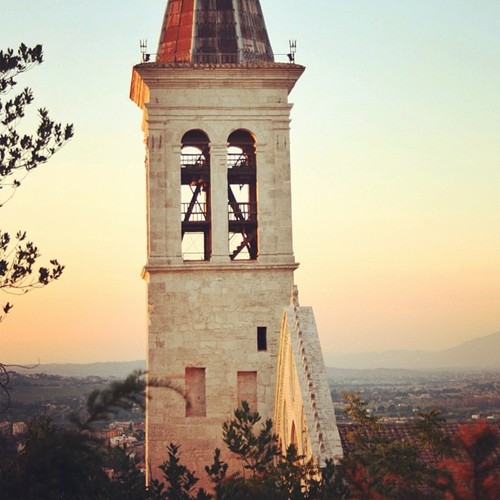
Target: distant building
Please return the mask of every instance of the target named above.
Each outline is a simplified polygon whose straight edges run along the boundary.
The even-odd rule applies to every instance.
[[[21,435],[27,432],[28,427],[26,423],[24,422],[14,422],[12,425],[12,435],[15,436]]]

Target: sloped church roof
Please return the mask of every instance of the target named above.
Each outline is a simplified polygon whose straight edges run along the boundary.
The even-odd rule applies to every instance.
[[[179,62],[199,64],[247,64],[261,61],[273,62],[274,58],[259,0],[168,0],[157,53],[157,62]]]

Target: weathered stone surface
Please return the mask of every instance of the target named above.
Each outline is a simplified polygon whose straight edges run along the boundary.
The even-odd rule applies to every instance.
[[[304,455],[307,462],[311,458],[317,466],[323,466],[327,458],[340,459],[343,454],[340,436],[337,428],[333,405],[327,380],[323,359],[312,308],[299,306],[297,290],[295,288],[291,305],[284,308],[280,338],[274,414],[275,429],[279,436],[282,449],[285,450],[291,443],[295,444],[300,455]]]
[[[289,144],[289,112],[288,94],[304,68],[294,65],[276,64],[247,67],[187,67],[180,64],[141,64],[134,69],[131,96],[144,111],[143,126],[147,144],[148,259],[143,276],[148,280],[148,369],[150,376],[176,384],[184,392],[188,386],[196,399],[196,410],[186,409],[186,401],[176,393],[160,388],[151,389],[147,409],[147,460],[153,474],[158,474],[157,466],[165,459],[167,446],[171,441],[180,444],[184,459],[203,477],[203,466],[212,461],[214,447],[222,447],[222,424],[240,403],[238,393],[256,401],[258,410],[266,419],[273,416],[276,362],[281,316],[293,285],[293,273],[298,265],[294,259],[292,241]],[[181,139],[189,130],[201,129],[210,139],[211,165],[210,186],[212,237],[212,256],[208,261],[185,261],[182,256],[180,166]],[[229,135],[237,129],[249,130],[256,140],[259,250],[256,260],[231,260],[229,256],[228,231],[227,145]],[[265,351],[257,348],[257,327],[267,328],[267,345]],[[198,389],[202,379],[205,385],[204,392]],[[256,379],[255,392],[251,386]]]

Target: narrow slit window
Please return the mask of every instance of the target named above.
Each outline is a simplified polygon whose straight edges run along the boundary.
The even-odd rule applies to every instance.
[[[186,417],[191,417],[195,416],[202,417],[206,416],[206,393],[205,372],[205,368],[185,367],[185,387],[187,396],[186,405]]]
[[[267,327],[264,327],[260,326],[262,327],[257,327],[257,347],[258,351],[267,351]]]

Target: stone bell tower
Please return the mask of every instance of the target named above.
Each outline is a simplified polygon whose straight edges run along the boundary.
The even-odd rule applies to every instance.
[[[171,441],[181,445],[182,460],[203,475],[203,465],[211,463],[214,447],[222,447],[221,426],[243,399],[267,419],[273,416],[279,334],[283,308],[289,301],[296,267],[292,242],[289,130],[291,104],[287,97],[305,68],[295,64],[275,62],[258,0],[168,0],[156,60],[134,66],[131,87],[131,99],[142,109],[146,151],[148,253],[143,275],[148,284],[149,329],[147,363],[150,377],[167,380],[185,392],[187,399],[173,391],[151,388],[146,417],[147,437],[147,461],[153,475],[166,456],[166,447]]]

